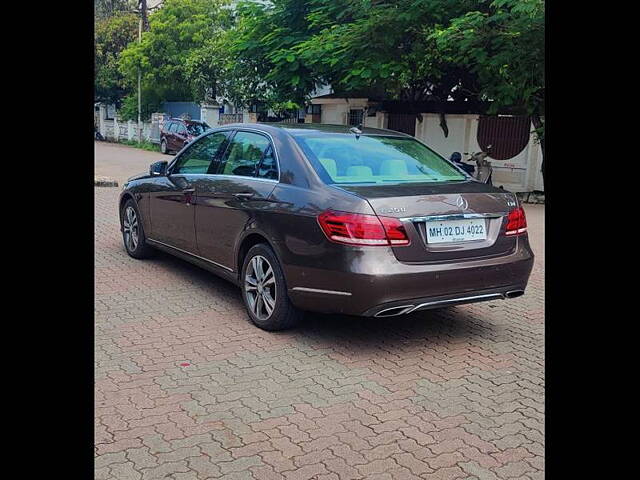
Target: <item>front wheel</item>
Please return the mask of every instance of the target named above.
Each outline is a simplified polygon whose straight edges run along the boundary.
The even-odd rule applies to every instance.
[[[243,298],[247,312],[252,322],[261,329],[269,331],[277,331],[294,327],[301,319],[302,313],[292,305],[287,295],[285,279],[281,268],[273,250],[267,244],[257,244],[250,249],[245,257],[241,273],[241,285]]]
[[[162,154],[168,154],[167,144],[165,139],[164,138],[161,142],[160,149]]]
[[[121,222],[124,246],[127,252],[131,257],[138,259],[146,258],[151,255],[152,251],[150,246],[146,244],[146,239],[138,209],[133,200],[129,198],[124,205],[121,214]]]

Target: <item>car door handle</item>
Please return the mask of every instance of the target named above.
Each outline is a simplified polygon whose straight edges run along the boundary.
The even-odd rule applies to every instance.
[[[234,197],[240,199],[250,199],[254,197],[254,193],[252,192],[239,192],[241,193],[237,193],[233,194]]]
[[[185,202],[187,206],[191,205],[192,203],[193,198],[192,198],[195,193],[195,188],[191,188],[182,190],[184,196]]]

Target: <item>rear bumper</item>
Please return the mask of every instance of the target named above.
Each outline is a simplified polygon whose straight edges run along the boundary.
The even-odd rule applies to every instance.
[[[378,305],[365,312],[362,316],[388,317],[408,314],[413,312],[443,307],[459,305],[499,299],[515,298],[524,294],[524,287],[518,285],[506,287],[494,288],[486,290],[478,290],[473,292],[459,293],[433,297],[426,297],[392,302],[382,305]]]
[[[289,288],[288,292],[292,303],[300,309],[325,313],[338,313],[365,316],[392,316],[431,308],[499,299],[517,295],[525,290],[533,264],[534,257],[527,240],[522,238],[513,254],[505,256],[450,263],[426,264],[410,264],[399,262],[390,249],[371,248],[364,250],[348,264],[348,269],[325,269],[288,265],[284,266]],[[383,312],[394,307],[395,311]]]

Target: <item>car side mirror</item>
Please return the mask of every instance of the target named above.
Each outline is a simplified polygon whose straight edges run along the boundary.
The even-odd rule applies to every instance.
[[[160,161],[153,163],[150,167],[149,172],[151,176],[161,176],[166,175],[166,174],[168,163],[167,161]]]

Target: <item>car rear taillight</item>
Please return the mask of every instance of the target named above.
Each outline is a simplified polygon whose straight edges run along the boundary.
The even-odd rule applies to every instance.
[[[328,210],[318,216],[318,222],[328,239],[334,242],[351,245],[370,246],[405,246],[410,244],[407,233],[401,221],[395,218],[387,217],[379,217],[375,215],[357,214]]]
[[[521,234],[527,232],[527,226],[525,212],[522,207],[518,207],[510,212],[508,215],[507,220],[506,230],[505,234],[508,236]]]

